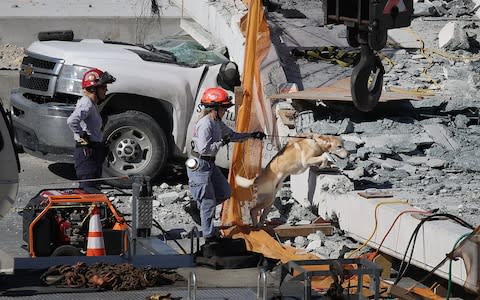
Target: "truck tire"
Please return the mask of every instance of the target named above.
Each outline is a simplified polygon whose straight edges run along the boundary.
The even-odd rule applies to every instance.
[[[137,174],[148,176],[153,179],[161,173],[167,161],[169,155],[167,138],[163,130],[153,118],[147,114],[137,111],[126,111],[126,112],[109,116],[104,128],[104,136],[106,147],[106,158],[103,167],[103,177],[114,177]],[[109,184],[121,188],[127,188],[131,187],[132,181],[125,179],[114,179],[105,181]]]
[[[51,256],[55,257],[58,256],[83,256],[83,255],[79,248],[75,247],[71,245],[63,245],[58,247],[52,252]]]

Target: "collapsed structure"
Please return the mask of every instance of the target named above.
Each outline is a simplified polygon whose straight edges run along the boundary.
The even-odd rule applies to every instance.
[[[438,119],[430,119],[427,111],[449,116],[459,114],[458,119],[464,119],[466,128],[476,129],[475,120],[478,105],[473,104],[478,94],[473,81],[467,88],[474,93],[463,93],[465,99],[444,102],[449,93],[439,93],[440,79],[429,76],[418,80],[420,87],[404,84],[404,79],[394,73],[406,69],[410,74],[409,64],[423,64],[422,58],[431,63],[422,70],[426,74],[434,73],[431,56],[418,56],[416,60],[402,60],[401,65],[394,62],[401,56],[409,55],[408,51],[394,49],[400,47],[419,49],[420,54],[434,52],[430,41],[418,43],[418,36],[408,31],[396,32],[389,36],[389,44],[394,47],[384,52],[392,66],[386,75],[388,84],[382,101],[403,100],[396,103],[380,104],[376,110],[368,116],[369,122],[361,121],[365,116],[351,109],[351,105],[341,103],[349,98],[348,88],[339,83],[323,88],[318,88],[345,76],[350,72],[330,65],[334,63],[348,65],[352,56],[337,53],[335,46],[346,46],[339,37],[349,37],[350,31],[346,33],[339,27],[322,27],[311,21],[322,18],[317,6],[309,2],[269,1],[267,17],[271,29],[273,46],[268,53],[262,52],[264,59],[260,65],[263,91],[266,98],[288,100],[274,103],[276,122],[273,131],[280,145],[291,136],[304,132],[341,135],[346,141],[354,155],[347,161],[336,161],[338,165],[349,178],[341,175],[332,176],[313,170],[298,176],[292,176],[290,183],[293,198],[308,206],[315,205],[320,216],[339,218],[340,227],[358,240],[374,247],[380,245],[380,240],[372,239],[370,233],[380,239],[390,223],[395,214],[414,209],[408,202],[410,197],[414,197],[413,203],[421,202],[411,192],[411,185],[418,183],[430,196],[446,192],[444,183],[437,184],[445,174],[464,174],[469,178],[468,173],[476,163],[470,159],[467,167],[463,161],[463,156],[456,163],[448,164],[441,157],[449,152],[460,152],[461,147]],[[444,237],[445,246],[438,247],[427,237],[423,246],[412,251],[412,263],[428,270],[436,270],[441,277],[451,278],[446,264],[439,271],[436,265],[450,249],[458,237],[471,231],[465,223],[451,227],[447,221],[443,227],[432,226]],[[457,264],[453,280],[473,291],[477,283],[477,266],[470,265],[470,258],[463,264]],[[396,250],[390,249],[389,254],[401,258],[411,230],[398,229],[398,236],[390,238],[395,241]],[[202,11],[200,3],[193,3],[185,7],[185,12],[205,28],[212,32],[214,25],[199,17],[194,11]],[[438,52],[440,57],[465,62],[467,68],[478,60],[478,55],[450,55]],[[440,46],[448,50],[459,49],[461,43],[453,38],[447,38],[442,34]],[[286,73],[285,81],[293,82],[278,95],[276,88],[282,86],[277,72],[279,64]],[[226,1],[208,5],[220,11],[226,11]],[[366,188],[375,196],[366,198],[357,195],[358,191]],[[467,256],[476,257],[476,242],[472,242]],[[362,216],[376,220],[372,225],[363,218],[358,219],[359,211]],[[418,223],[414,216],[409,222],[404,216],[401,223]],[[373,189],[395,188],[389,191],[377,193]],[[410,126],[418,122],[425,132]],[[438,236],[438,232],[427,232],[426,237]],[[475,9],[469,6],[463,13],[473,13]],[[341,193],[328,193],[339,186]],[[269,162],[268,150],[264,149],[265,160]],[[380,128],[384,128],[385,136],[378,136]],[[376,218],[381,215],[386,215],[383,223]],[[269,119],[262,125],[269,129]],[[390,211],[388,202],[397,208]],[[225,44],[233,43],[229,38],[224,40]],[[460,191],[449,186],[446,190]],[[420,10],[417,15],[425,15],[424,11]],[[438,208],[432,202],[430,208]],[[216,16],[213,9],[210,16]]]

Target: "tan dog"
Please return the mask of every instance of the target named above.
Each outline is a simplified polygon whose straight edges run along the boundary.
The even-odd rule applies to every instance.
[[[282,150],[278,152],[256,178],[252,179],[248,179],[237,175],[235,179],[238,186],[246,188],[253,186],[253,197],[256,202],[254,206],[250,211],[253,226],[258,227],[262,226],[274,202],[276,194],[287,176],[301,173],[311,166],[327,167],[330,163],[328,153],[334,154],[342,158],[346,158],[349,154],[343,147],[343,143],[341,139],[335,136],[312,134],[308,134],[302,136],[291,138]],[[258,214],[263,208],[263,211],[258,222],[257,221]]]

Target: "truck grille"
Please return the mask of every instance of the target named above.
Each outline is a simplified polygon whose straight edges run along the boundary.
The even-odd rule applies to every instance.
[[[45,69],[49,70],[53,70],[56,64],[55,62],[40,59],[30,56],[25,56],[22,62],[23,65],[30,65],[35,68]]]
[[[37,78],[33,77],[29,78],[22,74],[20,74],[20,86],[27,89],[32,90],[36,90],[45,92],[48,91],[49,85],[50,80],[45,78]]]
[[[63,60],[36,54],[27,51],[22,63],[20,73],[20,87],[23,91],[25,93],[37,94],[42,96],[53,97],[55,90],[57,79],[64,62]]]

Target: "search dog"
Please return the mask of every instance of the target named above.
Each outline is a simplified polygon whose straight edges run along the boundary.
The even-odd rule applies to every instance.
[[[314,133],[296,137],[292,137],[288,142],[272,159],[268,164],[255,178],[251,179],[245,178],[238,175],[235,177],[235,181],[238,186],[245,188],[249,188],[253,186],[253,198],[255,205],[249,210],[253,227],[261,227],[270,211],[275,199],[276,194],[282,185],[286,177],[295,174],[299,174],[307,170],[311,166],[317,166],[321,168],[332,166],[332,157],[328,154],[333,154],[341,158],[347,158],[348,152],[344,149],[342,139],[336,136],[315,134]],[[256,221],[261,210],[263,210],[258,221]]]

